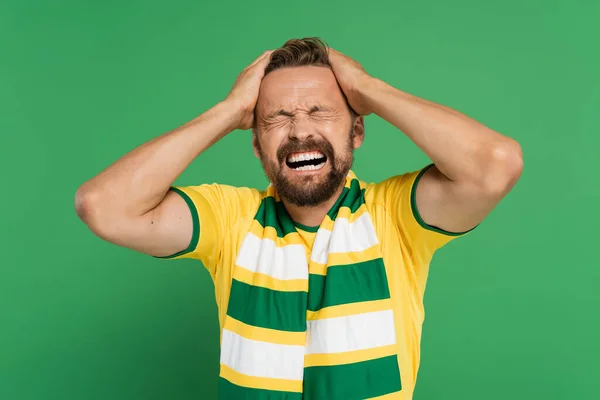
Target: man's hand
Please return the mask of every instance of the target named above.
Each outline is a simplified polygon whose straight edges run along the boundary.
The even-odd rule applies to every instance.
[[[333,49],[329,49],[329,60],[334,74],[352,109],[360,115],[370,115],[373,111],[362,94],[362,89],[375,79],[368,74],[358,62],[343,54]]]
[[[235,82],[231,91],[227,97],[226,102],[231,102],[239,111],[239,122],[236,128],[244,130],[252,128],[254,117],[254,111],[257,101],[260,87],[264,74],[265,69],[270,60],[270,55],[274,51],[270,50],[265,52],[239,74]]]

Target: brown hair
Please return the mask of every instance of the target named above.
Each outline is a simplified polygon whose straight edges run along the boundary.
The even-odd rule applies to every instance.
[[[308,66],[310,65],[317,66],[331,67],[329,62],[328,51],[328,45],[321,39],[317,37],[310,37],[306,38],[289,40],[280,48],[274,51],[271,55],[271,59],[265,70],[265,75],[275,70],[287,67]]]
[[[269,73],[278,69],[287,67],[310,66],[321,66],[331,68],[329,60],[329,47],[323,39],[316,37],[308,37],[300,39],[290,39],[281,47],[275,50],[271,55],[270,61],[265,70],[265,76]],[[344,93],[343,95],[353,118],[359,116],[350,106]]]

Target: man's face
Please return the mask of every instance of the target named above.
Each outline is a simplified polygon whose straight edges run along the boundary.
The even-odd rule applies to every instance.
[[[267,177],[274,186],[280,197],[297,206],[315,206],[329,199],[344,183],[353,161],[353,151],[363,143],[363,118],[353,118],[333,73],[329,68],[312,66],[276,69],[263,79],[256,108],[256,130],[253,141],[255,153],[260,159]]]

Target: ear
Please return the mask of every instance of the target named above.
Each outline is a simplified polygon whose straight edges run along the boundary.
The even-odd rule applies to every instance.
[[[359,116],[354,119],[353,129],[354,131],[354,148],[357,149],[361,146],[364,140],[365,129],[364,122],[364,116]]]
[[[255,128],[253,126],[252,131],[252,145],[254,154],[256,158],[260,159],[259,145],[258,140],[258,135]]]

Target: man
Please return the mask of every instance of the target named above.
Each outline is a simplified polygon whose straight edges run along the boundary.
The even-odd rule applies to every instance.
[[[214,281],[221,329],[220,397],[226,399],[359,399],[376,398],[412,399],[418,369],[424,292],[430,261],[435,250],[476,227],[511,188],[520,176],[523,163],[519,144],[452,109],[412,96],[368,75],[358,63],[323,44],[318,38],[290,40],[282,48],[264,53],[241,73],[227,98],[185,125],[145,143],[81,186],[76,195],[76,212],[95,234],[109,242],[161,258],[193,258],[202,261]],[[253,128],[253,147],[271,184],[264,190],[216,184],[182,187],[170,187],[193,159],[233,130]],[[374,113],[400,129],[434,162],[417,171],[399,174],[376,184],[363,182],[351,169],[354,151],[364,140],[364,116]]]

